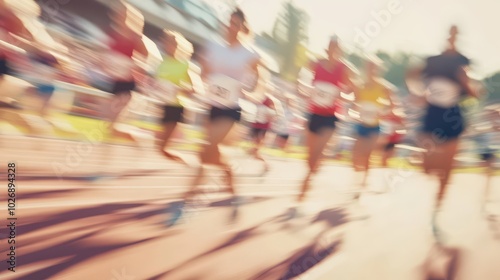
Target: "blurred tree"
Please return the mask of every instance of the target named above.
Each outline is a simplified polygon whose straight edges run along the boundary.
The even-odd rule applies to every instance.
[[[405,88],[405,82],[404,80],[405,74],[410,65],[410,55],[405,53],[400,53],[392,55],[388,53],[379,51],[375,55],[383,61],[383,65],[385,69],[384,74],[384,78],[388,81],[394,85],[399,88]],[[347,56],[348,60],[357,68],[362,76],[364,72],[364,66],[365,56],[357,52],[353,52]]]
[[[281,76],[288,80],[294,80],[296,79],[300,69],[300,65],[297,65],[297,62],[303,62],[303,48],[301,48],[301,44],[306,43],[308,39],[308,33],[309,17],[307,13],[294,5],[293,1],[288,1],[283,4],[283,9],[276,20],[273,28],[272,35],[273,38],[277,43],[281,52]],[[300,58],[296,59],[298,55]]]
[[[255,41],[257,45],[271,52],[274,56],[281,56],[281,52],[280,47],[276,41],[272,36],[272,35],[266,32],[261,32],[263,33],[259,34],[255,37]],[[279,57],[277,58],[281,60],[281,58]]]
[[[500,72],[498,72],[483,80],[484,83],[487,91],[488,91],[488,95],[487,100],[492,101],[500,102]]]
[[[354,67],[360,71],[363,69],[363,62],[364,58],[359,54],[356,52],[354,52],[347,55],[347,57],[348,61],[352,63]]]
[[[377,55],[384,61],[385,67],[385,76],[384,74],[385,79],[394,85],[399,88],[405,88],[405,75],[410,65],[410,55],[405,53],[399,53],[393,56],[382,52],[379,52]]]

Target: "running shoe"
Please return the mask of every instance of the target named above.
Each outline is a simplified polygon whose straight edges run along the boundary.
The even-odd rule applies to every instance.
[[[178,223],[179,221],[182,217],[184,213],[184,208],[185,202],[183,201],[179,201],[171,204],[171,205],[168,212],[172,213],[170,218],[167,222],[167,226],[170,227]]]

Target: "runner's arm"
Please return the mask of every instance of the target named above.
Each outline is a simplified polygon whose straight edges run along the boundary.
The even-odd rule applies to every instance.
[[[472,97],[479,98],[479,94],[471,87],[470,81],[471,81],[467,74],[466,70],[464,68],[460,68],[457,73],[457,76],[459,80],[460,84],[468,95]]]
[[[181,90],[183,94],[190,96],[194,95],[193,81],[192,80],[190,74],[190,66],[188,63],[188,68],[187,66],[185,76],[183,79],[181,85]]]
[[[261,63],[260,57],[258,57],[253,60],[253,61],[250,62],[250,69],[255,75],[255,84],[250,87],[252,88],[249,88],[249,92],[251,92],[255,91],[255,90],[259,84],[261,76],[260,77],[259,67],[260,65],[264,66]]]
[[[353,77],[357,76],[357,72],[353,67],[346,65],[346,68],[344,80],[345,81],[344,90],[347,92],[352,92],[354,95],[356,100],[358,96],[358,89],[359,91],[358,85],[354,82]]]
[[[148,57],[149,53],[148,49],[147,48],[142,39],[142,37],[141,35],[137,35],[138,37],[137,41],[135,45],[134,51],[135,51],[146,59]]]

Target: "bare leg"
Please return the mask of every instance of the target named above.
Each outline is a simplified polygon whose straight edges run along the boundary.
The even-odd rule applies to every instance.
[[[219,166],[223,169],[226,174],[226,178],[229,190],[234,196],[235,192],[233,182],[233,178],[231,170],[229,164],[223,161],[219,150],[218,146],[224,139],[227,136],[234,124],[234,120],[230,119],[219,119],[214,121],[209,122],[207,126],[207,139],[209,143],[204,148],[200,153],[200,160],[202,164],[199,170],[192,183],[191,188],[188,194],[194,192],[200,183],[203,178],[204,173],[203,170],[203,164],[211,164]]]
[[[491,181],[493,174],[494,169],[493,167],[494,159],[489,159],[484,163],[485,169],[486,167],[487,184],[486,184],[484,200],[487,201],[488,199],[491,187]]]
[[[486,183],[482,205],[482,210],[483,214],[486,214],[486,207],[490,193],[491,187],[492,182],[491,181],[493,174],[494,169],[493,168],[494,158],[490,158],[485,161],[483,165],[486,170],[485,171],[486,179]]]
[[[52,95],[53,94],[47,95],[49,94],[40,94],[41,104],[40,110],[39,113],[41,117],[45,119],[48,115],[50,111],[50,103]]]
[[[366,186],[367,182],[368,173],[370,162],[370,157],[378,139],[378,135],[371,135],[373,136],[366,137],[358,136],[355,143],[353,149],[352,158],[354,173],[354,183],[357,188],[361,186]],[[360,198],[360,194],[356,193],[354,197],[355,200]]]
[[[298,203],[302,202],[304,198],[310,187],[310,182],[311,176],[317,172],[323,151],[326,145],[333,134],[334,129],[330,128],[325,128],[317,134],[308,131],[307,138],[307,142],[309,155],[308,162],[309,171],[304,180],[301,188],[301,192],[298,198]]]
[[[353,167],[356,172],[363,171],[364,171],[364,164],[362,164],[363,160],[363,148],[364,142],[365,142],[361,136],[358,136],[355,141],[354,146],[353,144],[352,159]]]
[[[382,156],[382,163],[383,167],[388,167],[388,160],[392,158],[394,155],[394,148],[389,148],[391,149],[385,149]]]
[[[107,120],[108,120],[110,124],[109,125],[110,129],[113,129],[119,118],[122,113],[129,103],[132,97],[130,93],[131,92],[124,92],[113,95],[110,105],[109,103],[106,109],[107,115]]]
[[[427,157],[427,162],[426,164],[429,170],[435,170],[439,176],[439,187],[436,199],[432,223],[433,227],[433,231],[438,241],[441,242],[441,235],[438,229],[436,220],[439,212],[441,211],[442,203],[446,194],[447,189],[450,176],[453,165],[454,160],[454,156],[456,153],[458,145],[458,139],[454,139],[448,141],[445,143],[438,145],[434,151],[429,151]]]
[[[263,141],[265,137],[265,133],[258,133],[258,134],[254,136],[254,148],[251,153],[256,159],[263,162],[264,166],[264,172],[267,172],[269,169],[268,163],[265,160],[261,155],[260,152],[259,152],[262,145]]]
[[[444,197],[451,172],[453,165],[454,160],[454,156],[456,153],[458,145],[458,139],[454,139],[446,142],[442,144],[437,145],[435,149],[426,153],[425,160],[424,164],[427,170],[436,172],[439,176],[440,181],[436,204],[439,208]]]
[[[277,145],[279,149],[284,150],[285,150],[285,148],[287,143],[287,139],[283,138],[278,136],[277,139]]]
[[[169,122],[164,124],[162,132],[158,133],[158,137],[157,144],[159,151],[166,157],[171,160],[177,161],[186,164],[181,158],[168,152],[165,150],[175,129],[177,126],[177,122]]]
[[[370,167],[370,161],[371,155],[373,151],[374,150],[378,139],[378,135],[373,135],[369,137],[371,138],[367,138],[366,145],[363,149],[363,153],[362,154],[364,166],[363,167],[365,172],[362,184],[364,186],[366,186],[367,182],[368,174]]]
[[[427,150],[423,152],[422,162],[422,166],[425,173],[430,175],[431,173],[436,171],[439,166],[437,165],[435,160],[438,160],[440,156],[440,150],[439,152],[440,147],[435,142],[430,134],[422,134],[419,139],[421,148]]]

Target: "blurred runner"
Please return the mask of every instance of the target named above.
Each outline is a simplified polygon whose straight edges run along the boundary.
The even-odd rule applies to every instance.
[[[353,167],[355,172],[355,185],[366,186],[370,165],[370,157],[377,143],[380,132],[380,121],[386,114],[385,112],[392,107],[392,101],[391,97],[392,93],[388,85],[388,82],[381,78],[382,62],[377,58],[366,60],[366,80],[364,85],[355,92],[355,111],[359,113],[358,123],[356,125],[356,138],[353,149],[352,158]]]
[[[274,102],[270,97],[266,95],[262,101],[256,105],[257,107],[255,119],[251,126],[251,136],[253,141],[254,147],[250,150],[250,154],[251,154],[257,159],[263,162],[264,166],[264,173],[267,173],[269,170],[269,165],[265,160],[260,154],[260,150],[261,146],[265,139],[266,134],[271,127],[271,123],[274,118],[277,114]]]
[[[498,150],[498,141],[494,141],[500,136],[500,114],[498,110],[486,108],[484,112],[485,123],[481,123],[481,127],[477,132],[475,139],[477,145],[480,158],[482,161],[482,166],[485,170],[485,174],[487,177],[487,181],[483,201],[483,208],[482,206],[483,213],[486,213],[486,206],[488,202],[491,188],[491,181],[495,168],[494,163],[495,165],[496,158],[495,154]]]
[[[314,66],[314,76],[313,83],[314,89],[310,97],[309,116],[307,135],[308,159],[308,172],[302,184],[300,193],[297,199],[298,204],[302,203],[310,187],[310,182],[312,175],[316,173],[318,169],[324,148],[330,139],[335,129],[337,118],[335,114],[336,109],[335,102],[341,91],[351,92],[354,88],[354,84],[350,81],[350,70],[346,63],[342,58],[343,55],[339,40],[337,36],[331,36],[327,52],[327,59],[321,60]],[[295,215],[297,210],[295,207],[292,214]]]
[[[23,44],[12,35],[15,35],[25,39],[31,42],[34,38],[30,32],[25,26],[21,20],[5,2],[4,0],[0,0],[0,41],[17,46],[23,47]],[[5,74],[9,74],[10,70],[9,65],[9,61],[8,57],[12,54],[12,51],[8,50],[6,46],[0,43],[0,82]]]
[[[162,101],[163,105],[164,113],[162,121],[163,125],[163,129],[158,135],[158,147],[161,153],[170,159],[185,163],[181,158],[166,151],[166,147],[178,123],[183,121],[183,116],[184,108],[178,98],[178,93],[186,93],[188,94],[193,92],[191,79],[189,75],[189,62],[178,58],[176,54],[178,47],[178,40],[186,41],[181,34],[165,30],[161,38],[165,54],[162,63],[158,68],[156,74],[157,81],[155,83],[157,90],[157,94],[156,98]]]
[[[118,1],[113,7],[110,16],[112,22],[111,27],[108,33],[110,40],[108,44],[110,51],[106,53],[103,62],[106,70],[113,80],[111,91],[113,97],[110,103],[105,110],[109,124],[109,129],[116,135],[123,135],[115,127],[116,122],[130,101],[131,99],[131,92],[137,87],[133,75],[134,68],[138,68],[133,60],[135,52],[143,56],[143,59],[148,56],[148,52],[142,40],[142,27],[144,21],[135,9],[122,1]]]
[[[401,143],[402,140],[405,136],[405,130],[404,121],[403,117],[394,110],[385,120],[387,124],[388,136],[386,144],[384,145],[382,157],[382,163],[383,167],[388,167],[388,160],[394,156],[394,150],[396,145]]]
[[[41,105],[39,111],[40,117],[46,118],[49,112],[51,99],[56,88],[55,87],[54,82],[61,77],[60,71],[61,69],[61,65],[54,55],[47,52],[36,50],[28,54],[33,68],[30,70],[29,79],[35,86],[39,97],[41,101]]]
[[[274,145],[281,150],[286,152],[288,146],[287,145],[290,135],[292,131],[292,127],[296,118],[291,107],[292,97],[286,95],[284,103],[282,101],[282,107],[283,111],[275,120],[273,126],[273,130],[276,134],[275,142]]]
[[[229,133],[234,124],[241,119],[241,109],[239,105],[239,99],[242,95],[243,82],[249,70],[253,71],[258,78],[258,65],[260,61],[259,55],[241,43],[239,38],[240,32],[248,33],[245,16],[241,9],[236,9],[231,15],[229,25],[223,42],[209,42],[202,57],[202,76],[209,86],[208,93],[210,108],[209,119],[206,125],[207,144],[200,153],[200,159],[202,164],[199,168],[190,189],[184,196],[184,201],[175,208],[170,224],[174,224],[181,217],[185,202],[196,194],[197,189],[204,176],[204,165],[215,165],[221,168],[225,174],[228,191],[233,195],[232,202],[236,211],[238,204],[238,199],[236,195],[231,167],[223,158],[219,149],[219,145]]]
[[[35,93],[41,102],[38,112],[42,118],[46,118],[50,107],[50,100],[55,90],[54,81],[60,77],[60,65],[56,57],[49,52],[47,47],[38,42],[26,27],[22,21],[4,1],[0,0],[0,40],[4,42],[20,48],[26,51],[26,55],[21,55],[17,52],[7,47],[7,45],[0,44],[0,79],[13,70],[18,72],[30,82],[34,84],[35,88],[28,88],[27,93],[31,92]],[[9,60],[17,62],[16,67],[9,66]]]
[[[457,51],[455,44],[458,32],[457,26],[450,28],[449,46],[442,54],[428,58],[423,69],[410,73],[410,77],[420,77],[423,81],[425,86],[424,91],[427,102],[427,107],[423,122],[421,145],[425,150],[423,166],[426,174],[436,174],[439,179],[439,187],[435,206],[432,218],[432,228],[437,241],[442,242],[442,236],[437,225],[437,217],[441,210],[442,202],[445,195],[458,144],[458,139],[465,127],[464,119],[459,106],[460,100],[465,96],[477,96],[470,86],[466,68],[469,64],[469,59]]]

